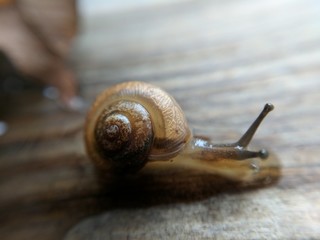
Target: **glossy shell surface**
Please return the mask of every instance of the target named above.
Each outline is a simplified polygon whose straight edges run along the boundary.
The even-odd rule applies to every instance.
[[[99,122],[106,120],[101,115],[116,114],[123,112],[125,117],[132,120],[131,111],[135,115],[137,111],[142,111],[145,115],[142,120],[140,119],[138,124],[134,124],[125,130],[116,129],[122,124],[110,124],[112,125],[103,131],[108,132],[112,135],[114,131],[120,131],[125,139],[129,139],[133,141],[139,140],[141,136],[145,137],[149,141],[143,144],[139,143],[139,148],[143,149],[145,156],[144,158],[148,160],[168,160],[176,156],[184,147],[186,142],[189,141],[191,134],[184,115],[180,107],[174,99],[167,93],[160,88],[146,83],[138,82],[128,82],[119,84],[105,90],[98,96],[88,113],[85,128],[85,136],[87,152],[94,162],[104,168],[110,168],[110,161],[106,161],[106,157],[118,159],[115,152],[105,154],[101,154],[101,141],[102,137],[101,132],[101,126],[99,129]],[[135,135],[135,137],[128,137],[127,135],[133,128],[135,133],[148,131],[148,127],[142,129],[139,123],[144,122],[148,125],[149,121],[145,119],[150,117],[151,131],[145,134]],[[120,120],[124,123],[129,121],[120,116]],[[109,120],[116,121],[113,116],[109,116]],[[126,155],[122,161],[130,160]],[[142,157],[133,153],[134,158]],[[114,144],[118,146],[122,144]],[[129,112],[125,113],[126,109]]]

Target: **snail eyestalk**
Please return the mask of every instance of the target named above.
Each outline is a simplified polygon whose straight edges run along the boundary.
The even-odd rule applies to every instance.
[[[249,158],[253,158],[258,157],[262,159],[264,159],[268,158],[269,154],[267,150],[265,149],[261,149],[260,151],[256,152],[252,152],[247,150],[246,147],[248,146],[252,139],[255,133],[263,120],[267,115],[270,112],[274,109],[274,107],[271,103],[267,103],[257,118],[239,140],[239,141],[235,143],[238,155],[238,158],[235,160],[243,160]]]
[[[191,141],[191,151],[186,151],[190,153],[194,159],[198,159],[210,162],[223,159],[227,159],[240,161],[252,158],[257,158],[266,159],[268,156],[268,151],[264,149],[257,151],[253,151],[247,150],[247,147],[254,135],[257,129],[267,114],[274,109],[273,104],[267,103],[264,107],[262,111],[256,119],[244,134],[237,142],[229,144],[213,144],[205,139],[196,137]]]
[[[264,107],[262,111],[257,118],[252,124],[242,137],[239,140],[236,144],[239,146],[243,147],[247,147],[247,146],[250,142],[256,131],[259,126],[268,113],[272,111],[274,108],[273,104],[267,103]]]
[[[261,151],[256,152],[252,152],[245,149],[251,141],[256,131],[263,120],[267,115],[270,112],[274,109],[274,107],[271,103],[267,103],[257,118],[251,125],[245,133],[239,140],[236,144],[236,147],[241,150],[239,150],[239,159],[236,160],[241,160],[249,158],[259,157],[262,159],[266,159],[268,156],[268,151],[264,149],[259,150]]]

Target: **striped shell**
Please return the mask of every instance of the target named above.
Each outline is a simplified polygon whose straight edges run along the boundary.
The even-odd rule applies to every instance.
[[[189,141],[191,134],[184,115],[180,107],[172,97],[161,89],[155,86],[146,83],[138,82],[128,82],[116,85],[104,91],[99,95],[89,111],[85,127],[85,138],[87,151],[89,155],[96,164],[104,169],[111,169],[116,172],[134,172],[143,167],[148,160],[169,160],[176,156],[184,147],[186,142]]]

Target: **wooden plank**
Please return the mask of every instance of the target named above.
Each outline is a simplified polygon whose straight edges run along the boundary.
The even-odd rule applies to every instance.
[[[82,32],[76,41],[71,60],[80,82],[82,96],[89,104],[105,88],[119,82],[131,80],[140,80],[155,84],[165,89],[175,97],[184,110],[191,128],[197,134],[210,136],[214,142],[227,142],[237,139],[245,130],[258,113],[265,102],[272,102],[276,107],[260,128],[251,148],[266,147],[273,151],[272,159],[280,160],[281,166],[272,172],[272,182],[247,184],[234,182],[210,173],[169,164],[148,165],[141,173],[121,179],[102,175],[96,172],[84,150],[82,125],[85,117],[85,112],[69,112],[61,109],[54,103],[42,98],[40,93],[35,89],[10,97],[1,102],[1,118],[9,124],[8,134],[0,137],[0,231],[2,239],[100,239],[124,238],[141,239],[210,239],[316,239],[320,237],[320,186],[319,182],[320,128],[318,122],[320,115],[320,79],[320,50],[319,5],[316,0],[270,1],[182,1],[119,11],[105,15],[97,15],[84,19]]]

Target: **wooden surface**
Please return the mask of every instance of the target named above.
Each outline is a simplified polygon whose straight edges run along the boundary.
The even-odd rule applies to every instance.
[[[85,116],[84,112],[65,111],[52,101],[43,98],[38,90],[26,90],[18,95],[1,97],[1,119],[8,123],[8,132],[0,138],[0,239],[255,239],[320,239],[320,169],[319,160],[320,129],[319,125],[320,109],[320,6],[317,0],[267,1],[246,0],[242,1],[223,1],[181,1],[89,16],[83,20],[83,30],[76,41],[70,61],[77,74],[81,87],[81,95],[89,104],[105,88],[115,83],[131,80],[139,80],[156,84],[171,93],[181,105],[195,133],[210,136],[215,142],[236,140],[256,116],[265,102],[272,102],[276,107],[257,132],[252,148],[263,146],[273,151],[273,157],[281,163],[276,175],[268,183],[236,183],[212,174],[186,169],[175,168],[170,164],[156,168],[148,166],[140,174],[122,179],[102,176],[95,171],[84,151],[82,126]]]

